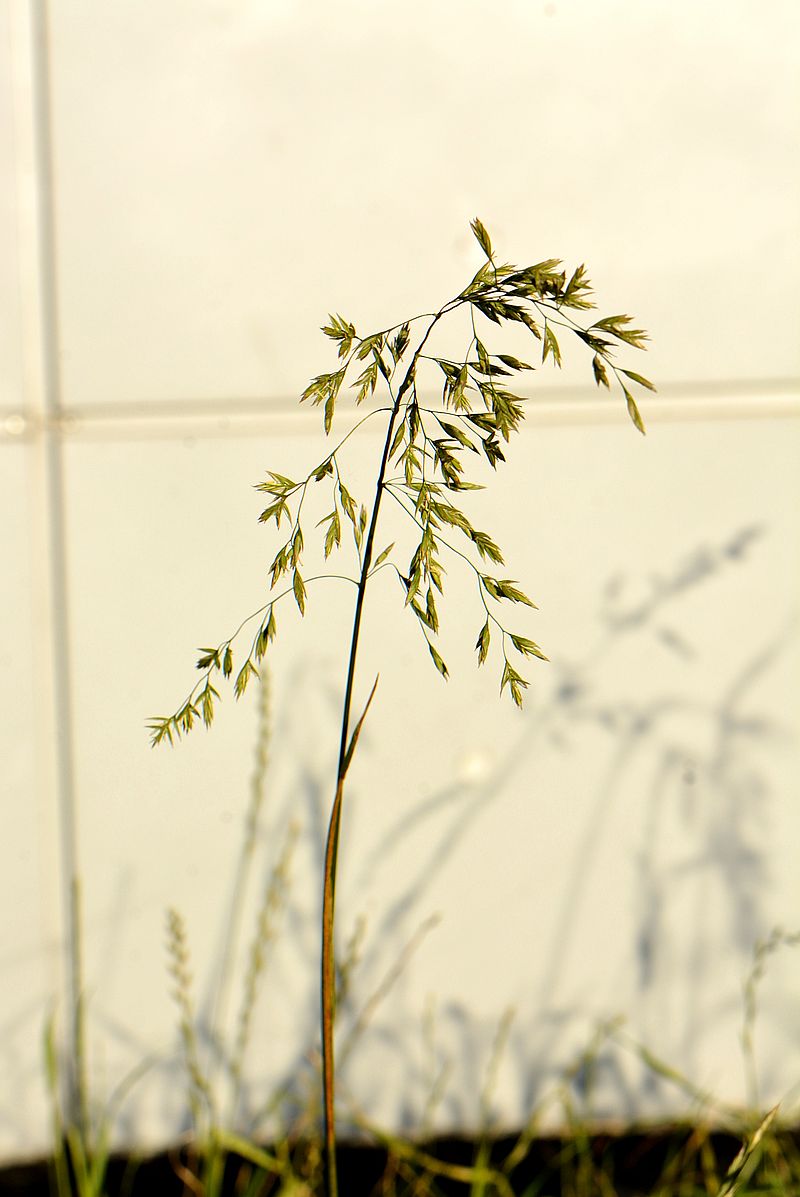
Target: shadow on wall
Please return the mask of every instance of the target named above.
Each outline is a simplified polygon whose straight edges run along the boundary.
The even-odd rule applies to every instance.
[[[792,730],[766,714],[758,689],[780,662],[796,634],[796,618],[754,636],[756,648],[730,647],[727,682],[708,698],[709,670],[697,645],[670,625],[679,600],[713,582],[736,587],[741,570],[756,569],[765,526],[739,528],[712,547],[696,547],[667,573],[645,581],[619,576],[609,579],[600,597],[597,646],[581,661],[553,658],[554,685],[546,700],[528,710],[525,726],[502,766],[476,786],[448,785],[399,817],[365,868],[365,875],[387,866],[403,841],[413,835],[419,848],[416,870],[379,924],[372,927],[365,962],[402,938],[426,910],[425,897],[433,879],[490,804],[497,803],[534,754],[550,751],[579,754],[588,728],[601,729],[611,743],[607,763],[584,802],[585,820],[577,846],[563,865],[571,878],[540,932],[545,962],[533,1005],[535,1023],[512,1034],[513,1052],[528,1106],[534,1104],[550,1077],[563,1074],[563,1040],[585,1012],[559,1002],[559,985],[569,953],[577,949],[599,845],[616,803],[633,776],[643,829],[636,867],[634,941],[640,1022],[657,1030],[681,1028],[681,1059],[689,1072],[704,1035],[722,1014],[741,1016],[741,998],[709,1006],[709,991],[724,991],[713,971],[720,954],[720,927],[740,962],[734,984],[745,974],[757,941],[769,932],[771,923],[763,901],[769,882],[766,836],[773,784],[763,767],[763,754],[791,744]],[[447,1012],[463,1084],[447,1103],[450,1125],[475,1125],[480,1076],[498,1028],[477,1025],[465,1010],[452,1004]],[[605,680],[624,646],[646,640],[655,641],[673,657],[671,692],[637,701],[638,678],[616,697]],[[665,1080],[646,1068],[635,1085],[607,1054],[597,1068],[616,1092],[607,1115],[641,1117],[646,1097],[657,1099]],[[674,909],[687,915],[676,935]],[[680,1008],[675,1007],[675,980],[680,971]],[[395,1043],[399,1069],[404,1065],[403,1044]]]
[[[581,660],[553,659],[550,693],[526,712],[518,738],[501,766],[477,785],[450,785],[403,812],[363,866],[365,879],[386,868],[411,835],[419,849],[414,870],[389,908],[345,946],[340,966],[339,1062],[346,1066],[352,1045],[387,1062],[369,1077],[372,1094],[357,1086],[362,1109],[391,1081],[392,1090],[428,1096],[403,1100],[402,1129],[419,1133],[438,1106],[439,1121],[463,1128],[492,1120],[491,1101],[484,1095],[487,1063],[505,1049],[513,1061],[518,1103],[531,1110],[563,1070],[578,1025],[586,1027],[586,1012],[558,992],[569,955],[576,950],[592,888],[598,846],[633,775],[643,832],[635,869],[635,911],[630,955],[635,961],[640,1008],[655,1028],[679,1019],[687,1061],[717,1012],[700,1000],[721,919],[708,924],[703,912],[715,902],[744,975],[755,943],[771,925],[763,903],[768,867],[762,831],[773,795],[759,755],[789,740],[790,733],[759,708],[758,687],[779,662],[797,631],[793,620],[765,634],[756,648],[731,647],[729,675],[720,692],[708,698],[709,675],[699,647],[670,621],[686,626],[676,604],[712,582],[735,587],[742,570],[756,569],[765,527],[737,529],[714,546],[695,549],[666,574],[645,580],[620,576],[609,579],[599,598],[596,646]],[[404,1037],[408,1028],[381,1016],[381,1005],[431,926],[429,892],[434,877],[490,805],[498,802],[538,753],[579,755],[589,730],[607,738],[606,764],[583,797],[585,817],[577,843],[563,865],[570,877],[540,934],[543,977],[521,1019],[488,1026],[453,1002],[431,1016],[426,1030],[431,1075],[425,1075]],[[232,1079],[235,1122],[242,1131],[262,1139],[278,1128],[309,1131],[318,1115],[316,1042],[318,945],[315,915],[288,883],[288,861],[275,848],[276,812],[269,812],[268,868],[261,863],[266,841],[264,810],[270,716],[268,687],[261,687],[261,731],[256,751],[250,806],[214,966],[199,1007],[198,1043],[210,1070]],[[223,1040],[236,947],[245,961],[245,1020],[252,1020],[260,995],[263,967],[274,938],[287,940],[310,980],[303,998],[292,997],[304,1047],[286,1061],[271,1099],[246,1067],[242,1044],[251,1027],[240,1022],[231,1043]],[[634,1119],[661,1084],[651,1069],[634,1078],[598,1045],[592,1065],[593,1085],[609,1096],[605,1113]],[[302,813],[304,850],[321,854],[327,817],[328,780],[313,773],[299,753],[291,808]],[[614,665],[616,657],[641,644],[643,661],[655,640],[672,660],[670,693],[636,698],[647,688]],[[244,953],[251,927],[244,925],[245,882],[249,872],[262,897],[254,951]],[[679,1008],[661,1009],[679,957],[683,980]],[[588,1093],[586,1057],[570,1080],[578,1099]],[[295,708],[311,684],[319,695],[319,671],[292,688]],[[331,685],[322,695],[323,706],[338,714],[340,695]],[[677,906],[690,917],[676,944],[673,909]],[[165,1075],[184,1065],[175,1059],[155,1065]],[[135,1138],[135,1101],[124,1134]],[[126,1036],[125,1029],[106,1027],[107,1034]],[[321,874],[321,858],[309,866]]]

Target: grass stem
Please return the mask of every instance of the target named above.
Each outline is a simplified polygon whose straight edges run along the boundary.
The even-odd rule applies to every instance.
[[[338,845],[345,780],[362,726],[377,685],[377,678],[364,710],[351,738],[350,729],[357,657],[367,583],[371,566],[381,502],[396,422],[405,393],[412,384],[417,359],[427,339],[442,313],[438,312],[432,319],[411,361],[392,406],[376,483],[375,497],[365,543],[355,605],[344,696],[335,793],[329,820],[324,863],[322,921],[321,972],[321,1020],[323,1111],[326,1165],[325,1170],[327,1197],[339,1197],[336,1158],[334,1071],[335,965],[334,924]]]

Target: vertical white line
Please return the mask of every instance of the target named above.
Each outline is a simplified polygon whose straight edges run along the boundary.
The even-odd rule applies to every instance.
[[[46,627],[45,641],[47,657],[41,669],[50,706],[44,718],[43,755],[53,754],[51,767],[46,777],[50,799],[57,801],[62,919],[71,1069],[78,1069],[71,1079],[72,1118],[82,1117],[76,1101],[82,1092],[81,983],[78,833],[74,764],[66,527],[66,501],[59,336],[56,213],[55,208],[51,89],[47,0],[30,0],[26,5],[15,6],[15,60],[18,73],[17,106],[19,139],[21,288],[23,315],[25,404],[42,431],[36,439],[39,525],[37,575],[38,591],[36,635]]]
[[[52,672],[53,647],[50,614],[52,603],[48,558],[47,475],[44,442],[40,432],[44,419],[44,380],[43,375],[36,152],[36,133],[34,121],[33,36],[30,0],[8,6],[14,135],[13,158],[17,192],[16,206],[22,381],[22,392],[18,401],[24,409],[27,430],[28,508],[30,515],[28,542],[31,582],[30,616],[32,631],[31,656],[34,681],[33,732],[35,739],[35,803],[38,838],[39,876],[38,898],[45,987],[50,998],[55,998],[65,987],[59,952],[54,946],[60,941],[58,879],[61,871],[57,801],[57,771],[53,748],[55,732],[55,697]]]

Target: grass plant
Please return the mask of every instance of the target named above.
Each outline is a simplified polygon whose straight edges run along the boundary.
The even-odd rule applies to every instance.
[[[69,1060],[65,1070],[59,1055],[56,1017],[51,1015],[46,1022],[43,1040],[46,1084],[50,1101],[52,1124],[53,1154],[49,1164],[50,1190],[54,1197],[107,1197],[111,1144],[115,1121],[130,1092],[138,1081],[153,1066],[153,1059],[145,1058],[124,1078],[101,1109],[92,1109],[88,1076],[84,1076],[83,1099],[77,1111],[69,1106],[70,1085],[64,1085],[65,1075],[74,1075]],[[116,1191],[120,1197],[126,1197],[132,1185],[137,1165],[137,1158],[133,1155],[128,1159]],[[85,1023],[86,1017],[85,1004],[82,1000],[79,1015]],[[85,1024],[80,1031],[84,1052],[86,1029]],[[75,1039],[74,1032],[70,1041],[74,1051]]]
[[[181,914],[171,909],[167,916],[167,964],[174,983],[173,996],[179,1012],[182,1053],[193,1130],[186,1150],[174,1156],[175,1173],[183,1179],[189,1191],[202,1193],[204,1197],[220,1197],[229,1181],[230,1160],[236,1160],[244,1194],[261,1192],[266,1178],[290,1176],[292,1156],[280,1148],[271,1153],[235,1130],[241,1113],[245,1064],[250,1042],[253,1016],[266,970],[269,948],[276,937],[289,886],[291,862],[299,828],[295,822],[289,825],[282,846],[264,885],[246,958],[232,1044],[226,1042],[225,1028],[228,991],[234,979],[235,950],[241,935],[246,890],[254,859],[258,825],[264,801],[270,727],[268,674],[264,671],[260,686],[260,716],[250,801],[225,936],[226,951],[210,1027],[215,1057],[223,1062],[228,1099],[222,1100],[212,1058],[202,1051],[192,992],[188,936]]]
[[[153,743],[174,742],[199,723],[212,724],[220,677],[231,681],[238,699],[260,675],[260,733],[252,791],[226,939],[227,949],[211,1019],[212,1056],[195,1010],[189,936],[180,912],[168,912],[167,947],[192,1123],[191,1137],[170,1155],[174,1179],[184,1193],[207,1197],[305,1197],[338,1191],[333,1040],[335,1012],[359,967],[359,932],[337,962],[334,952],[336,865],[345,782],[378,679],[356,717],[357,655],[367,586],[380,571],[392,571],[438,673],[449,676],[436,642],[447,555],[471,575],[480,625],[475,646],[480,666],[494,649],[500,666],[500,690],[521,706],[528,682],[519,670],[526,657],[546,659],[536,642],[506,626],[503,609],[534,606],[515,581],[498,575],[503,553],[453,502],[460,493],[479,489],[466,463],[496,469],[525,415],[525,398],[508,390],[508,379],[534,369],[512,353],[489,351],[486,331],[509,325],[533,339],[542,363],[561,366],[561,336],[574,335],[589,352],[597,386],[619,383],[631,420],[644,431],[631,384],[653,390],[647,379],[612,362],[615,344],[643,348],[645,337],[626,316],[611,316],[584,327],[570,313],[593,307],[583,266],[568,276],[552,258],[523,269],[497,263],[487,229],[476,219],[471,227],[485,259],[466,287],[439,308],[365,337],[338,314],[322,330],[338,346],[339,368],[314,378],[301,398],[323,408],[325,434],[332,432],[336,402],[352,367],[356,402],[373,407],[300,482],[273,471],[258,487],[270,497],[261,521],[290,528],[271,565],[272,596],[216,648],[201,649],[200,680],[174,714],[152,721]],[[775,1109],[758,1111],[755,1029],[759,983],[772,953],[800,939],[777,930],[758,945],[744,989],[743,1049],[752,1109],[739,1109],[718,1103],[615,1024],[603,1027],[513,1136],[499,1136],[492,1120],[492,1092],[511,1026],[511,1012],[501,1022],[485,1068],[481,1132],[468,1144],[423,1137],[415,1141],[384,1131],[343,1092],[351,1122],[380,1150],[380,1166],[367,1191],[387,1197],[645,1197],[747,1197],[800,1194],[800,1151]],[[224,1033],[268,764],[269,695],[263,661],[276,633],[275,608],[286,599],[303,613],[317,577],[303,574],[305,531],[314,494],[329,494],[322,517],[324,559],[343,546],[343,530],[350,526],[355,557],[354,577],[335,574],[356,587],[338,752],[325,854],[321,970],[321,1093],[310,1093],[270,1148],[260,1141],[257,1118],[246,1132],[238,1128],[254,1012],[287,892],[296,829],[291,828],[264,887],[241,981],[240,1004],[229,1046]],[[53,1186],[56,1197],[106,1197],[121,1190],[110,1185],[110,1131],[128,1081],[99,1120],[92,1118],[86,1075],[84,1005],[72,1033],[72,1075],[81,1089],[73,1111],[63,1109],[54,1023],[48,1023],[45,1048],[54,1124]],[[611,1134],[599,1134],[592,1118],[592,1085],[600,1053],[609,1050],[633,1052],[648,1071],[680,1088],[692,1106],[686,1127],[638,1128],[626,1158]],[[370,419],[382,419],[385,427],[371,507],[358,503],[345,482],[344,451],[352,432]],[[357,1014],[339,1055],[339,1065],[351,1051],[429,926],[423,924]],[[407,561],[395,541],[377,552],[384,498],[413,532],[417,544]],[[449,1081],[448,1064],[433,1059],[422,1131],[430,1128]],[[432,348],[440,326],[460,315],[466,327],[466,349],[454,358]],[[631,1177],[649,1152],[659,1155],[645,1190]],[[547,1138],[546,1119],[554,1114],[565,1133]],[[425,1040],[433,1046],[435,1011],[426,1013]],[[228,1090],[222,1096],[215,1064],[222,1060]],[[439,378],[440,400],[429,401],[431,375]],[[287,1094],[277,1093],[272,1108],[288,1108]],[[383,406],[374,404],[380,386],[388,396]],[[316,1129],[321,1110],[325,1125],[321,1143]]]
[[[625,315],[608,316],[583,326],[571,314],[593,308],[592,289],[582,264],[568,276],[555,258],[522,268],[497,262],[488,231],[477,217],[470,226],[485,259],[468,284],[440,307],[363,337],[342,315],[332,315],[322,331],[337,345],[340,366],[313,379],[300,398],[323,408],[325,435],[331,433],[337,400],[350,370],[361,370],[351,383],[357,405],[368,401],[373,408],[299,481],[274,471],[257,487],[270,497],[260,521],[290,528],[271,565],[272,590],[289,577],[292,581],[215,648],[203,648],[197,666],[203,676],[174,714],[151,721],[152,744],[172,743],[200,722],[210,726],[219,692],[211,679],[234,677],[235,697],[242,696],[276,634],[276,604],[291,597],[304,616],[309,585],[319,579],[302,575],[308,495],[319,487],[330,492],[330,507],[315,526],[324,528],[324,558],[342,546],[343,527],[350,524],[357,559],[355,576],[346,577],[356,588],[343,700],[338,759],[324,858],[321,965],[322,1084],[328,1197],[337,1197],[334,1059],[335,979],[335,899],[339,837],[346,777],[379,680],[375,679],[359,717],[353,711],[363,610],[369,582],[384,568],[395,572],[407,607],[414,615],[435,668],[446,679],[449,670],[435,642],[439,629],[438,598],[445,591],[444,551],[473,574],[481,623],[475,647],[481,666],[496,643],[501,664],[500,688],[520,707],[529,681],[519,672],[524,658],[547,658],[533,639],[508,628],[502,608],[511,605],[535,606],[515,581],[490,571],[504,563],[501,549],[486,532],[478,530],[453,500],[462,492],[481,489],[464,468],[471,455],[494,469],[505,460],[503,445],[521,428],[525,415],[525,398],[509,390],[506,382],[535,368],[515,355],[486,348],[487,326],[512,326],[530,336],[543,363],[562,364],[560,336],[573,334],[589,353],[596,385],[610,388],[612,378],[619,384],[633,425],[645,432],[631,385],[655,390],[644,376],[615,364],[612,355],[619,344],[642,350],[647,336]],[[357,428],[376,416],[386,423],[371,507],[356,502],[345,481],[342,458],[346,443]],[[390,499],[419,538],[408,564],[399,565],[394,541],[376,550],[383,499]],[[457,358],[434,351],[434,333],[458,316],[466,317],[466,348]],[[234,644],[251,621],[257,630],[234,669]],[[426,399],[430,372],[441,380],[441,400],[434,406]],[[383,406],[373,406],[380,385],[388,397]]]

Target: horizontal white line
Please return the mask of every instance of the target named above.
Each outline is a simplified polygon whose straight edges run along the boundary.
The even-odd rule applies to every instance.
[[[72,440],[171,439],[193,437],[237,437],[268,429],[289,434],[306,434],[321,422],[318,411],[281,400],[229,401],[211,400],[161,403],[87,405],[65,409],[61,417],[49,419],[19,410],[0,411],[0,441],[29,441],[48,431]],[[782,384],[766,384],[760,389],[672,387],[657,395],[639,391],[636,397],[646,423],[717,420],[791,418],[800,416],[800,381]],[[559,391],[528,396],[527,414],[532,422],[549,424],[610,423],[627,421],[624,403],[620,395]],[[336,415],[343,429],[368,413],[344,402]],[[436,405],[436,397],[430,398],[431,407]]]

